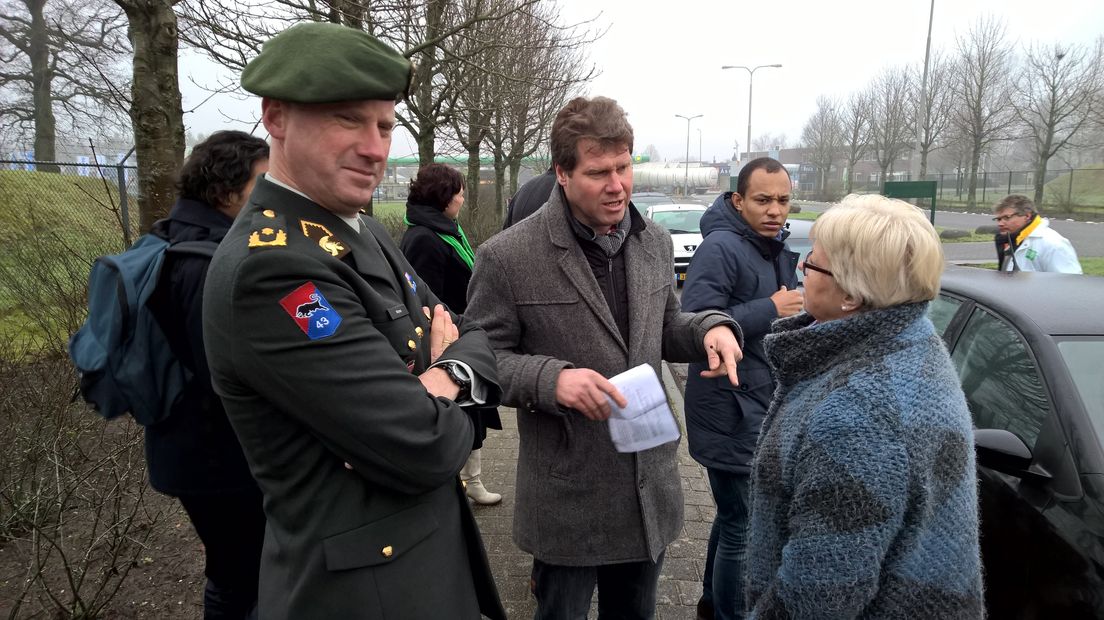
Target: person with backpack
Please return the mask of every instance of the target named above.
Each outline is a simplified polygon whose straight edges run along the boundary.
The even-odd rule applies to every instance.
[[[259,564],[265,529],[262,495],[248,468],[243,452],[218,396],[213,391],[203,343],[201,305],[210,256],[169,253],[164,259],[157,286],[148,304],[170,345],[171,350],[191,376],[166,418],[145,427],[145,443],[150,483],[155,490],[179,499],[205,548],[207,581],[204,593],[204,619],[244,619],[254,613],[258,589]],[[178,183],[179,197],[168,217],[156,223],[151,233],[173,243],[202,241],[220,242],[250,195],[257,176],[267,170],[269,147],[264,140],[240,131],[218,131],[194,147],[181,170]]]

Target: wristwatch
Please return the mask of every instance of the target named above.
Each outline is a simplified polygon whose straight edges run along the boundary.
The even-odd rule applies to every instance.
[[[470,400],[471,395],[472,381],[465,370],[458,364],[454,362],[445,362],[439,366],[448,374],[451,381],[455,383],[459,388],[459,392],[454,401],[459,402]]]

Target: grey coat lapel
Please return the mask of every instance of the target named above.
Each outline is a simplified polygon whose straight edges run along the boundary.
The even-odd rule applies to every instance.
[[[629,304],[629,340],[628,349],[630,364],[633,360],[644,359],[643,352],[647,335],[641,327],[647,324],[647,314],[654,312],[663,312],[664,303],[657,309],[651,302],[652,293],[667,283],[656,279],[657,273],[667,273],[671,270],[659,271],[664,268],[661,257],[645,244],[641,242],[640,235],[630,235],[627,239],[625,250],[625,267],[627,283],[627,295]]]
[[[622,338],[613,316],[568,221],[567,209],[562,200],[562,191],[557,189],[552,192],[548,203],[541,211],[551,243],[559,250],[558,263],[567,281],[577,290],[581,297],[604,326],[617,344],[627,352],[628,348]]]

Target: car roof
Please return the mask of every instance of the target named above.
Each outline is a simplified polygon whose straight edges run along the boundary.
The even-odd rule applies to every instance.
[[[660,192],[636,192],[631,195],[634,197],[669,197],[665,194]]]
[[[801,238],[808,238],[814,221],[795,219],[788,219],[786,223],[787,230],[790,230],[790,237],[794,238],[795,240]]]
[[[671,211],[685,211],[690,210],[699,211],[703,211],[707,210],[707,207],[699,204],[689,203],[674,203],[670,204],[661,204],[649,205],[648,210],[652,212]]]
[[[1100,318],[1104,303],[1104,278],[1083,275],[1031,272],[1001,272],[991,269],[955,266],[948,266],[940,282],[942,290],[975,300],[999,313],[1021,328],[1033,322],[1041,332],[1054,336],[1069,335],[1104,335],[1104,321]]]

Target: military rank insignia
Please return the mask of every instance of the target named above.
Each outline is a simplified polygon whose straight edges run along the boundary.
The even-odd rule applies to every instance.
[[[405,279],[408,285],[412,292],[416,294],[417,288],[417,284],[413,277],[408,272],[404,272]]]
[[[270,227],[263,227],[252,231],[249,237],[248,248],[267,247],[273,247],[286,246],[287,242],[286,232],[281,229]]]
[[[317,223],[304,220],[301,220],[300,223],[303,234],[310,239],[317,242],[320,248],[327,252],[332,256],[339,259],[349,252],[349,250],[344,243],[325,226]]]
[[[312,340],[324,338],[333,335],[340,324],[342,319],[335,309],[330,305],[314,283],[308,281],[280,300],[280,304],[306,335]]]

